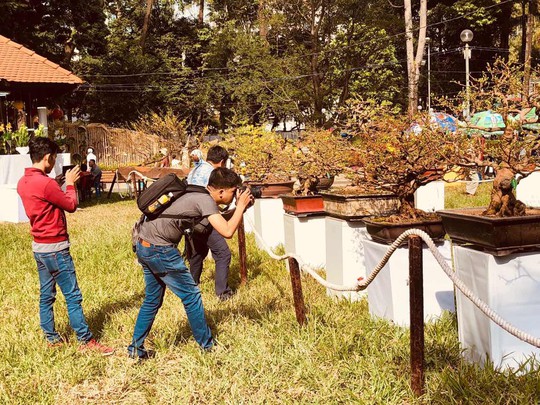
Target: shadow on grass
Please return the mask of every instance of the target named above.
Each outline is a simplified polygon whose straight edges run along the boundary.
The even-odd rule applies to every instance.
[[[104,325],[111,316],[116,313],[123,310],[136,307],[139,308],[144,297],[144,291],[139,293],[133,294],[126,298],[121,300],[108,303],[90,312],[87,316],[87,322],[95,338],[98,339],[102,336]]]
[[[102,205],[106,205],[133,200],[128,196],[122,198],[119,193],[112,192],[111,198],[107,198],[107,192],[103,192],[100,198],[94,195],[89,199],[84,200],[79,203],[79,207],[84,209],[85,208],[97,206]]]
[[[261,302],[260,305],[254,306],[253,304],[241,303],[237,303],[234,308],[228,307],[222,307],[212,310],[205,309],[207,322],[215,337],[219,337],[220,324],[226,319],[232,316],[240,316],[255,321],[260,321],[265,319],[272,313],[282,309],[277,300],[273,299],[268,302]],[[187,321],[180,323],[174,342],[175,345],[184,343],[193,336],[189,323]],[[292,296],[291,298],[291,316],[294,317],[294,309],[292,306]]]

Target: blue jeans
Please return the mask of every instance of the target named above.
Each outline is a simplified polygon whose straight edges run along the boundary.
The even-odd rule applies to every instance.
[[[128,348],[128,352],[133,356],[146,357],[148,353],[144,347],[144,342],[150,331],[156,315],[162,304],[165,292],[165,287],[169,287],[172,292],[180,298],[184,306],[195,340],[204,349],[210,349],[213,345],[212,335],[206,321],[200,290],[194,281],[179,252],[175,246],[161,246],[151,245],[147,247],[143,246],[138,241],[136,249],[137,256],[143,270],[145,285],[145,297],[136,321],[132,342]]]
[[[79,341],[84,343],[88,341],[92,338],[92,334],[89,329],[82,308],[82,295],[78,285],[72,258],[68,248],[57,252],[43,253],[38,253],[34,252],[34,257],[36,261],[37,265],[40,283],[40,299],[39,303],[40,325],[48,341],[54,343],[61,340],[60,335],[56,332],[54,318],[53,305],[56,299],[56,285],[58,284],[65,298],[66,302],[70,325],[74,330]]]

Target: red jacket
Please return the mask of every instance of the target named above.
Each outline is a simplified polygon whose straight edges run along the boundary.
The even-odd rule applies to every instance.
[[[27,215],[30,221],[32,234],[35,242],[40,243],[55,243],[64,241],[69,239],[67,231],[67,224],[64,211],[73,212],[77,209],[77,201],[76,192],[74,186],[67,186],[65,194],[61,189],[57,182],[39,169],[31,167],[25,169],[25,174],[19,181],[17,187],[17,191],[21,198]]]

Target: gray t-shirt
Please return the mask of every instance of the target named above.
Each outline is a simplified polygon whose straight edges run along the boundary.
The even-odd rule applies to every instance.
[[[171,204],[163,213],[169,215],[179,215],[191,218],[196,218],[207,217],[214,214],[218,214],[219,210],[217,205],[213,198],[208,194],[195,192],[191,192],[182,196]],[[158,218],[154,220],[142,223],[139,234],[140,238],[154,245],[177,245],[180,241],[182,237],[182,219],[164,218]]]

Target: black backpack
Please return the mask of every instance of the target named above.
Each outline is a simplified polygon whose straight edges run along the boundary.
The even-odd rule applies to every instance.
[[[132,248],[134,252],[139,238],[139,232],[141,224],[145,221],[150,221],[159,217],[164,218],[182,219],[182,228],[191,248],[193,248],[193,242],[191,238],[193,232],[204,233],[210,233],[211,227],[207,218],[200,217],[196,218],[179,215],[162,214],[165,209],[170,206],[172,202],[189,192],[209,193],[204,186],[189,185],[185,179],[179,179],[173,172],[160,178],[140,193],[137,199],[137,204],[142,213],[141,217],[134,225],[132,232]],[[189,256],[191,252],[188,250],[185,255]]]

